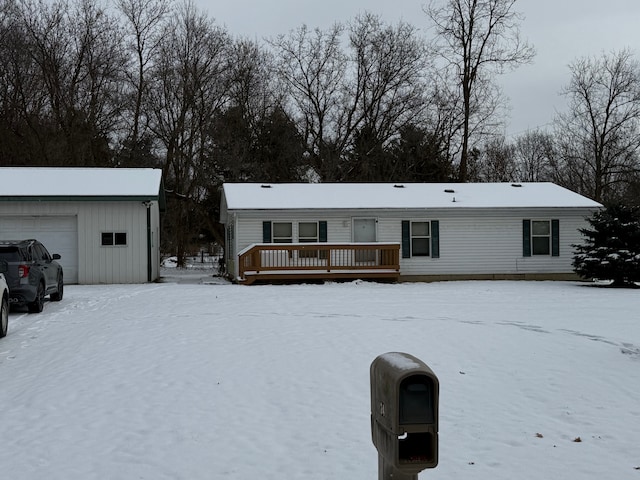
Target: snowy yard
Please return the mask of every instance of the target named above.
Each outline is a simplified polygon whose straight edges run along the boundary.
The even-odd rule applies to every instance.
[[[242,286],[201,282],[197,271],[187,276],[168,278],[164,283],[144,285],[67,286],[62,303],[46,302],[43,314],[11,313],[8,336],[0,341],[0,462],[3,478],[12,480],[141,479],[371,480],[377,478],[377,455],[370,437],[369,365],[378,354],[391,351],[409,352],[429,364],[440,379],[440,465],[419,478],[491,480],[564,479],[640,479],[640,294],[639,290],[605,289],[569,282],[462,282],[419,284],[329,283],[324,285]]]

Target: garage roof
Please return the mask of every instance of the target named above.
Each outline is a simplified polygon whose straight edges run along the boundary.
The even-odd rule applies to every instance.
[[[161,169],[141,168],[87,168],[65,167],[1,167],[0,172],[0,200],[11,201],[40,200],[44,199],[57,200],[86,200],[90,199],[111,200],[157,200],[164,204],[164,192],[162,184],[162,173]]]
[[[542,183],[407,183],[400,184],[386,183],[361,183],[289,184],[229,183],[223,185],[227,210],[304,209],[390,209],[445,208],[572,207],[599,208],[600,204],[574,192],[554,184]]]

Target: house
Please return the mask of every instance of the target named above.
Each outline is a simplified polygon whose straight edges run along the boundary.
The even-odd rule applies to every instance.
[[[60,168],[0,167],[0,240],[35,238],[41,241],[51,253],[60,253],[66,284],[142,283],[154,281],[159,278],[160,262],[159,237],[161,212],[166,208],[161,169],[97,168]]]
[[[257,280],[325,278],[385,278],[401,280],[492,279],[575,279],[572,267],[573,245],[583,240],[578,229],[587,225],[585,218],[603,206],[598,203],[552,183],[356,184],[281,184],[229,183],[223,185],[220,213],[226,232],[226,261],[229,274],[240,282],[250,283]]]

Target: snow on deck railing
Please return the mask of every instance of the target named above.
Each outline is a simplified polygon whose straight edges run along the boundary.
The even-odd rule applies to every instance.
[[[316,274],[320,271],[328,273],[373,272],[383,270],[399,272],[400,248],[399,243],[346,243],[342,244],[326,243],[289,243],[285,244],[254,244],[241,251],[239,255],[239,278],[245,280],[247,274],[255,275],[262,273],[287,273],[298,272],[302,277],[306,272]]]

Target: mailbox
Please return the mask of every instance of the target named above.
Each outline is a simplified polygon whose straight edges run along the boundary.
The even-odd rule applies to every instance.
[[[379,355],[373,362],[370,369],[372,438],[381,459],[397,471],[406,474],[416,474],[424,469],[437,467],[438,459],[438,410],[439,382],[435,374],[424,362],[409,354],[396,352]]]

